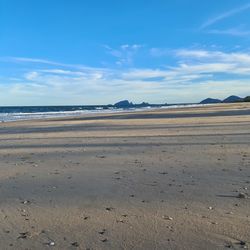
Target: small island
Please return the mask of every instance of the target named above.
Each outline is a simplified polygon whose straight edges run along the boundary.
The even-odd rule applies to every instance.
[[[241,98],[241,97],[234,95],[232,95],[228,97],[223,100],[211,98],[207,98],[201,101],[200,104],[207,104],[224,103],[229,103],[246,102],[250,102],[250,96],[246,96],[245,98]]]

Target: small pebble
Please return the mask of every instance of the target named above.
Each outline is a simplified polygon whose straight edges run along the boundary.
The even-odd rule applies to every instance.
[[[111,207],[106,207],[106,209],[105,207],[106,211],[111,211],[115,208]]]
[[[169,173],[166,172],[159,172],[159,174],[165,175]]]
[[[116,220],[117,223],[124,223],[124,220],[120,219]]]
[[[166,215],[162,216],[163,219],[168,220],[173,220],[173,218],[169,216],[164,216]]]
[[[19,236],[18,239],[26,239],[28,236],[29,232],[21,232],[20,234],[19,232]]]
[[[243,193],[239,193],[237,197],[241,199],[246,199],[247,197],[247,195]]]
[[[244,241],[240,241],[240,245],[245,246],[246,244],[246,242]]]
[[[97,232],[102,235],[106,232],[106,229],[102,229],[104,230]]]
[[[78,242],[74,242],[70,244],[73,246],[78,247],[79,245],[79,243]]]
[[[50,242],[46,245],[51,246],[55,246],[55,242],[53,241]]]
[[[28,204],[32,203],[28,200],[24,200],[26,201],[23,201],[20,203],[24,204]]]

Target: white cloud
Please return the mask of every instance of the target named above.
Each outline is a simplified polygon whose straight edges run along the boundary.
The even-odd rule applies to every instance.
[[[121,99],[129,99],[135,102],[147,101],[150,102],[196,102],[208,96],[219,98],[223,98],[230,94],[234,94],[243,96],[250,94],[250,53],[244,52],[224,52],[217,50],[193,49],[178,49],[180,50],[168,51],[168,56],[172,55],[176,62],[176,66],[157,68],[132,68],[130,67],[101,69],[92,67],[80,67],[72,65],[68,66],[50,65],[46,68],[43,64],[40,68],[40,60],[34,60],[30,66],[30,59],[25,66],[25,71],[18,76],[1,79],[0,86],[0,95],[1,105],[30,105],[87,104],[103,104],[112,103]],[[127,45],[124,45],[120,50],[127,50]]]
[[[125,44],[117,48],[113,48],[107,45],[102,46],[107,50],[108,54],[109,54],[116,58],[116,62],[115,63],[119,66],[121,66],[126,65],[124,66],[132,65],[133,63],[134,58],[137,53],[143,46],[144,45],[134,44],[131,45]]]
[[[250,65],[250,53],[238,52],[228,52],[228,53],[220,51],[199,50],[187,49],[181,49],[175,51],[175,55],[182,58],[189,59],[195,59],[193,60],[202,59],[208,61],[208,60],[214,62],[232,63],[237,64],[245,64]]]
[[[40,70],[40,72],[47,73],[55,74],[64,75],[75,75],[79,76],[83,75],[83,72],[69,70],[55,69],[47,69],[43,70]]]
[[[2,60],[0,61],[7,61],[17,63],[36,63],[49,65],[58,66],[62,66],[66,65],[58,62],[42,59],[34,58],[18,57],[5,57],[0,59]]]
[[[245,30],[238,28],[231,28],[229,29],[221,30],[217,29],[207,30],[206,33],[212,34],[225,35],[236,36],[243,37],[250,36],[250,30]]]
[[[89,71],[93,69],[92,67],[89,67],[85,65],[73,64],[68,64],[50,60],[37,58],[19,57],[0,57],[0,62],[4,62],[20,64],[27,64],[31,65],[31,66],[35,64],[35,65],[54,66],[54,67],[56,66],[68,69],[69,69],[88,70],[90,70]],[[104,70],[103,68],[96,68],[93,70]],[[104,69],[106,70],[108,69]]]
[[[185,57],[193,57],[200,58],[209,57],[211,54],[211,52],[204,50],[194,50],[184,49],[180,49],[175,51],[176,56]]]
[[[151,56],[158,57],[165,56],[169,56],[171,54],[171,50],[167,49],[157,48],[151,48],[150,51]]]
[[[28,80],[32,80],[31,81],[35,79],[39,76],[38,72],[32,71],[30,72],[29,72],[25,74],[25,78]]]
[[[200,30],[204,29],[218,22],[235,15],[247,10],[250,9],[250,3],[241,6],[230,10],[226,12],[220,14],[212,18],[211,18],[205,22],[201,25]]]

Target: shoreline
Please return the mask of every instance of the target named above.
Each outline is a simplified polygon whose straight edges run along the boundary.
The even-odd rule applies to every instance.
[[[171,107],[176,105],[171,105],[167,107],[155,108],[145,108],[133,110],[120,110],[112,111],[112,110],[105,112],[92,112],[74,115],[51,116],[38,118],[30,118],[13,120],[3,121],[5,120],[0,121],[0,125],[2,123],[9,123],[27,121],[32,121],[53,120],[76,119],[80,119],[86,117],[100,117],[100,115],[103,119],[104,117],[109,115],[110,116],[122,114],[131,114],[146,113],[166,111],[168,112],[181,111],[186,111],[193,110],[198,111],[201,109],[205,109],[214,108],[217,110],[233,107],[233,108],[229,110],[240,110],[245,109],[247,110],[250,106],[250,104],[246,103],[231,103],[226,104],[222,103],[220,104],[202,104],[182,105],[178,105],[175,107]],[[25,114],[36,115],[36,113],[22,113]],[[44,113],[38,113],[41,115]],[[53,112],[48,112],[51,113],[55,113]],[[64,113],[64,111],[61,112]],[[57,113],[59,112],[54,112]]]

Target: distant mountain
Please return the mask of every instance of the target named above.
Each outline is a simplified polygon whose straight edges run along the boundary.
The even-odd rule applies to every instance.
[[[146,102],[143,102],[139,104],[134,104],[134,106],[139,107],[147,107],[152,105]],[[153,105],[154,105],[154,104],[153,103]]]
[[[238,96],[233,95],[228,97],[221,102],[226,103],[231,103],[244,101],[242,100],[244,99]]]
[[[117,108],[134,108],[151,107],[160,107],[169,105],[167,103],[163,104],[152,104],[145,102],[144,102],[137,104],[132,103],[134,102],[130,102],[127,100],[123,100],[118,102],[113,105],[109,105],[109,106]]]
[[[248,96],[244,98],[243,101],[246,102],[250,102],[250,96]]]
[[[127,108],[132,107],[135,105],[133,103],[128,101],[129,100],[123,100],[121,101],[120,101],[114,104],[114,107],[119,108]]]
[[[217,99],[209,98],[207,98],[203,100],[199,103],[202,104],[208,104],[219,103],[223,102],[221,100]]]

